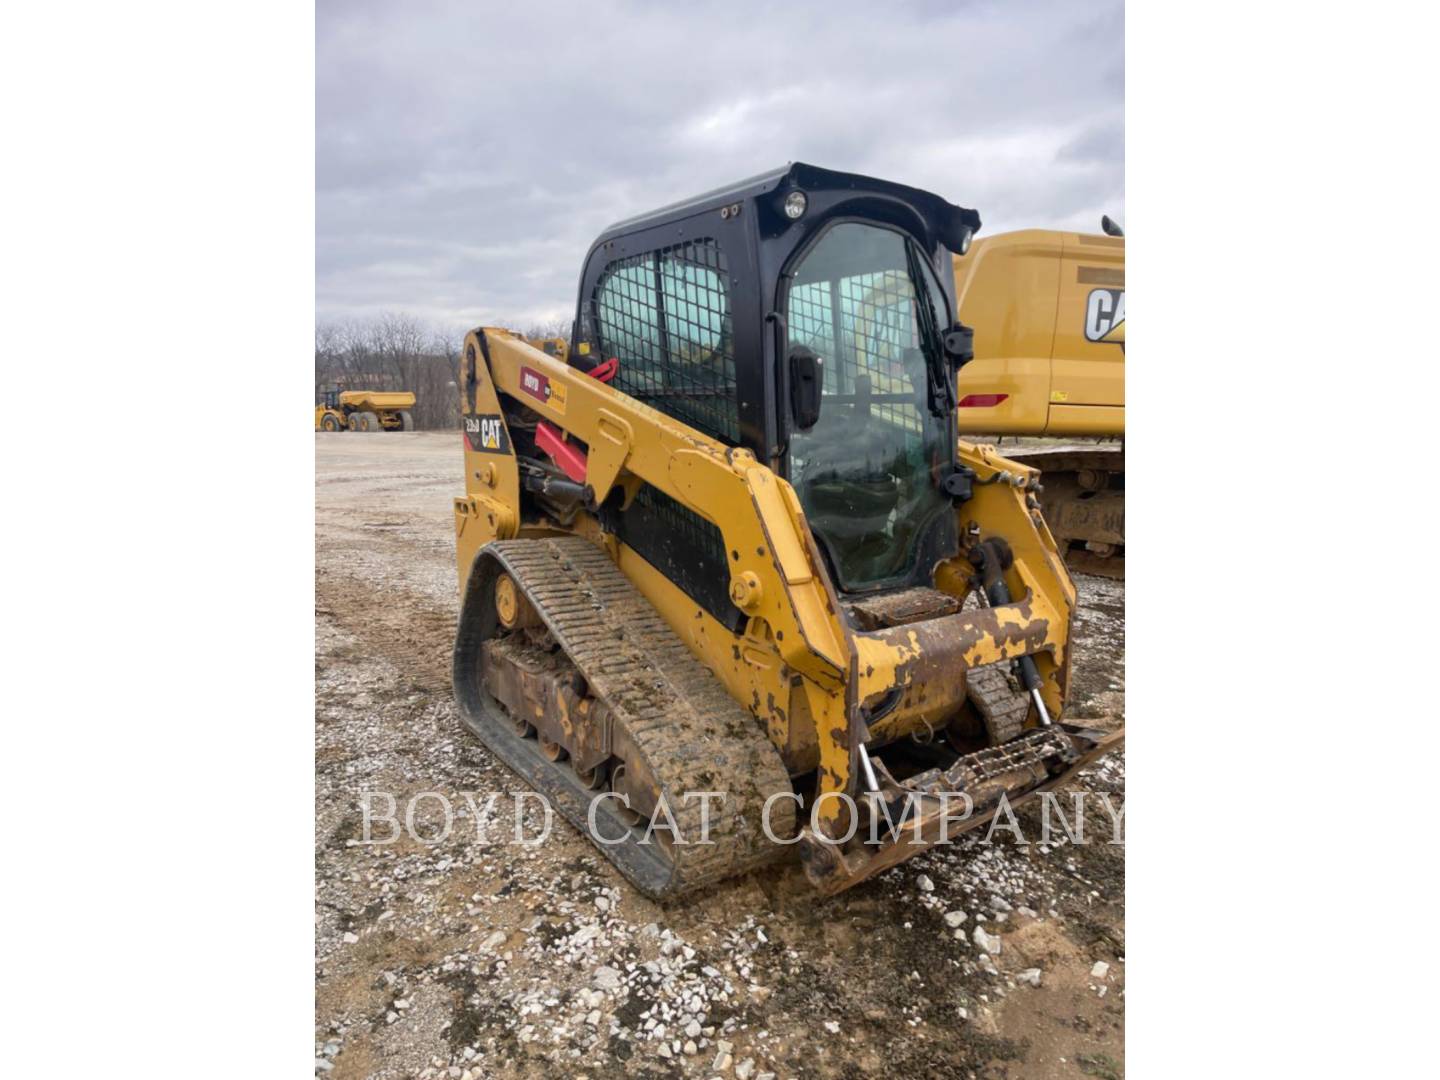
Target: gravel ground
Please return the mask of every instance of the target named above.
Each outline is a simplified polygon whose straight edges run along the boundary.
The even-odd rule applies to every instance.
[[[1038,807],[1017,815],[1026,843],[1005,831],[925,853],[837,898],[817,900],[794,865],[767,870],[663,909],[633,890],[583,838],[557,818],[546,842],[529,847],[507,842],[516,827],[535,838],[545,825],[535,800],[513,801],[526,788],[461,727],[450,699],[448,663],[457,603],[450,500],[462,490],[459,433],[343,434],[316,436],[316,1072],[337,1078],[718,1077],[745,1079],[894,1075],[962,1077],[1119,1077],[1124,1064],[1124,857],[1098,792],[1123,807],[1124,755],[1096,763],[1071,789],[1086,789],[1086,843],[1042,842]],[[1082,577],[1071,713],[1104,728],[1124,722],[1124,583]],[[393,793],[401,822],[412,795],[435,790],[452,799],[452,829],[442,842],[363,843],[362,791]],[[446,818],[438,798],[415,803],[415,827],[424,837],[441,836]],[[374,801],[374,838],[389,837],[383,802]]]

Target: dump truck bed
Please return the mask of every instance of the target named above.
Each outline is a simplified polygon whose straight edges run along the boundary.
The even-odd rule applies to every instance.
[[[408,409],[414,406],[416,399],[412,392],[346,391],[339,396],[342,404],[358,408],[374,410],[389,410]]]

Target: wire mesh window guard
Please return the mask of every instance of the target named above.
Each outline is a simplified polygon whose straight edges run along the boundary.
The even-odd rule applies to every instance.
[[[713,239],[700,239],[615,261],[604,271],[594,292],[593,307],[603,357],[616,356],[621,363],[613,384],[622,391],[708,435],[732,445],[738,443],[739,433],[732,321],[725,256]]]
[[[870,395],[904,395],[904,403],[877,400],[870,408],[881,420],[918,435],[923,425],[917,401],[913,370],[906,370],[906,354],[920,348],[919,332],[914,310],[916,291],[907,271],[887,270],[823,282],[810,282],[792,287],[788,312],[790,342],[807,344],[824,358],[823,392],[828,395],[855,395],[858,375],[868,377]]]

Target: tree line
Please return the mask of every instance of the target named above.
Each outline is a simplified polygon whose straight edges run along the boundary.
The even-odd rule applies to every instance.
[[[342,320],[317,323],[315,331],[315,380],[316,402],[323,391],[339,389],[408,390],[417,396],[411,413],[417,429],[454,429],[459,427],[460,397],[458,386],[460,353],[465,331],[436,327],[405,313],[390,313],[367,319]],[[557,322],[527,324],[522,331],[528,337],[569,337],[569,324]],[[492,325],[518,326],[517,322],[496,319]]]

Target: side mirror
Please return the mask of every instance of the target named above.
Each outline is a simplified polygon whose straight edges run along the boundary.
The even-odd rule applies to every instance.
[[[957,322],[946,331],[943,337],[943,347],[946,355],[956,369],[974,357],[974,329]]]
[[[798,345],[791,348],[788,357],[790,372],[790,401],[793,424],[796,429],[803,432],[812,428],[818,420],[821,409],[822,369],[823,360],[810,347]]]

